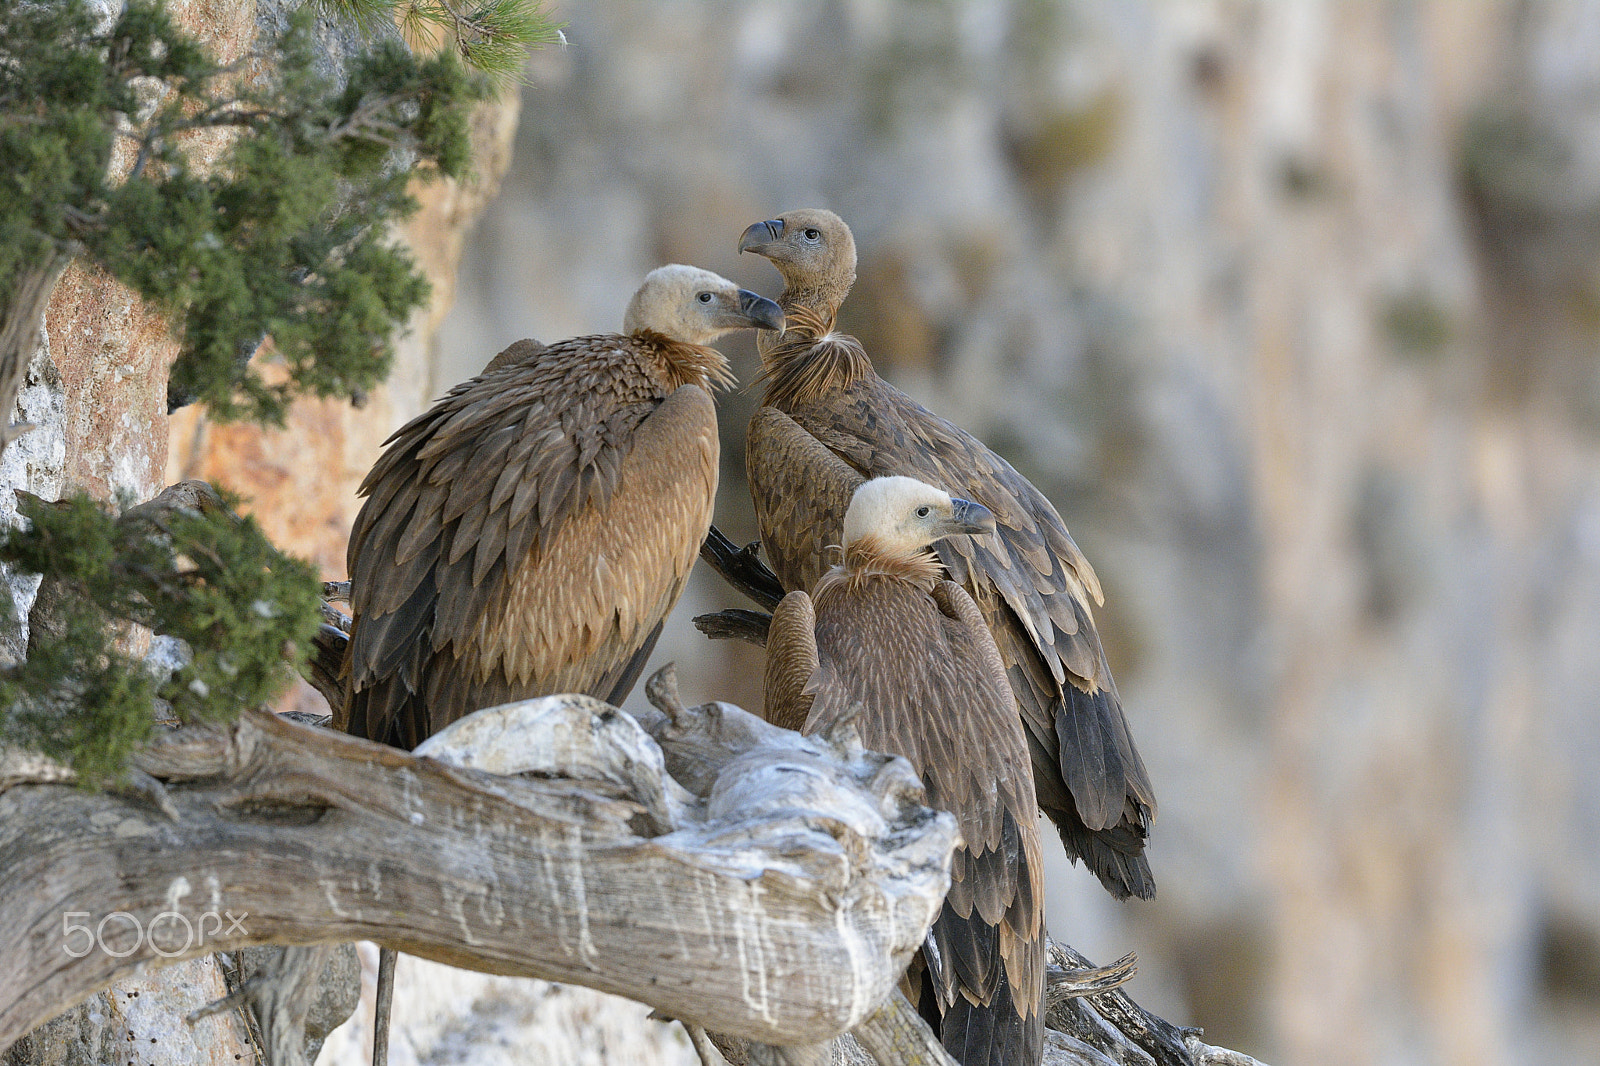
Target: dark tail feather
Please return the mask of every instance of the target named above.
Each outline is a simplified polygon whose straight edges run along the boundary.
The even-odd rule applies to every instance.
[[[1066,699],[1057,713],[1057,732],[1062,744],[1060,755],[1062,775],[1069,787],[1071,810],[1048,809],[1070,858],[1081,859],[1115,898],[1155,898],[1155,882],[1144,852],[1155,799],[1142,760],[1135,749],[1114,690],[1085,693],[1069,684],[1065,688]],[[1106,827],[1091,830],[1080,812],[1092,808],[1096,823]],[[1069,737],[1077,742],[1076,749],[1069,746]],[[1109,824],[1120,808],[1120,819]]]
[[[620,706],[638,680],[661,634],[665,619],[658,622],[644,642],[629,660],[604,699],[613,706]]]
[[[392,949],[380,947],[379,962],[375,994],[373,1057],[373,1066],[388,1066],[388,1043],[395,968],[397,953]]]
[[[1019,1015],[1008,981],[1003,977],[990,1005],[986,1007],[973,1004],[959,995],[944,1015],[939,1030],[941,1041],[946,1049],[962,1066],[1036,1066],[1041,1062],[1044,1038],[1042,1004],[1034,1004],[1028,1016]]]
[[[1156,891],[1153,873],[1144,852],[1144,836],[1124,823],[1110,829],[1094,832],[1087,829],[1075,811],[1050,810],[1046,812],[1055,823],[1067,853],[1074,861],[1081,859],[1109,893],[1119,900],[1132,896],[1142,899],[1154,899]]]
[[[918,995],[915,1001],[915,1005],[919,1014],[935,1034],[941,1031],[942,1019],[939,1011],[937,994],[934,984],[932,970],[923,963],[919,968]],[[917,952],[915,965],[922,962],[922,952]]]

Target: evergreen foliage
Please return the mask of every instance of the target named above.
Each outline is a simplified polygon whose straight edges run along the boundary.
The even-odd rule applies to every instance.
[[[382,380],[392,355],[392,335],[429,290],[406,253],[388,241],[385,226],[415,209],[406,184],[417,172],[461,175],[469,165],[468,108],[489,93],[485,80],[468,75],[452,50],[419,59],[397,41],[381,43],[351,64],[347,85],[334,86],[314,73],[310,14],[297,14],[285,36],[264,49],[259,77],[219,65],[147,0],[132,0],[111,25],[100,29],[82,0],[46,3],[0,0],[0,305],[10,304],[23,271],[53,257],[82,255],[169,313],[182,345],[168,388],[174,403],[204,400],[216,417],[280,422],[296,394],[355,395]],[[218,166],[203,170],[190,159],[191,132],[225,130],[233,137]],[[254,354],[268,336],[281,370],[265,376]],[[113,168],[113,149],[132,163]]]
[[[296,395],[356,395],[383,379],[392,353],[392,335],[429,293],[407,254],[387,240],[388,226],[416,208],[406,186],[418,174],[463,175],[469,164],[468,109],[490,93],[488,80],[462,65],[513,65],[508,42],[541,35],[535,0],[502,0],[464,14],[451,0],[418,0],[446,13],[457,45],[420,58],[392,38],[349,61],[342,85],[319,76],[311,13],[299,12],[283,36],[226,68],[175,26],[157,2],[133,0],[118,15],[99,18],[80,0],[0,0],[0,323],[38,317],[49,288],[38,285],[74,256],[100,267],[167,314],[181,346],[168,383],[171,405],[204,400],[214,416],[278,423]],[[88,784],[121,774],[130,750],[153,729],[152,701],[163,701],[180,722],[224,721],[279,694],[309,650],[319,621],[320,588],[310,566],[276,551],[257,526],[214,495],[199,494],[193,509],[156,504],[112,509],[80,495],[54,504],[19,494],[26,527],[0,535],[0,563],[43,576],[25,660],[0,672],[0,737],[71,763]],[[179,639],[189,651],[184,665],[162,678],[121,650],[130,623]],[[385,0],[325,0],[330,8],[396,12]],[[226,146],[213,164],[201,165],[192,149],[222,133]],[[26,332],[13,336],[10,362],[28,355]]]
[[[562,40],[559,25],[550,22],[539,0],[486,0],[471,5],[456,0],[314,0],[318,7],[329,14],[343,15],[364,26],[398,25],[412,47],[427,50],[442,44],[456,52],[465,64],[500,81],[514,80],[520,73],[528,47]]]
[[[320,621],[320,587],[310,565],[276,551],[253,520],[236,515],[233,500],[203,497],[199,508],[144,505],[120,513],[82,495],[52,504],[23,494],[18,505],[29,524],[0,536],[0,559],[20,571],[47,574],[53,585],[43,611],[36,611],[26,661],[0,673],[0,736],[72,764],[89,784],[119,773],[131,748],[152,729],[151,698],[163,699],[182,722],[230,720],[243,708],[270,701],[292,680],[292,665],[304,659]],[[135,623],[184,641],[190,653],[187,664],[161,679],[117,649],[114,637],[118,621]]]

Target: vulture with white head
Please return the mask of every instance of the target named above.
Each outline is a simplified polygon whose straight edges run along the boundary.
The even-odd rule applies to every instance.
[[[545,695],[578,691],[619,705],[633,686],[683,589],[709,525],[718,477],[719,442],[711,389],[732,383],[727,360],[708,344],[731,329],[783,327],[777,305],[701,268],[673,264],[651,271],[626,308],[622,333],[582,336],[548,345],[530,339],[516,342],[393,436],[358,491],[367,498],[354,524],[347,551],[352,621],[342,669],[346,700],[333,710],[336,728],[408,750],[448,724],[480,708]],[[380,951],[373,1063],[384,1066],[395,954]]]
[[[549,694],[578,691],[619,704],[639,677],[666,615],[679,598],[710,522],[718,474],[718,435],[711,389],[731,383],[727,360],[708,344],[731,329],[783,327],[776,304],[697,267],[669,264],[650,273],[627,307],[622,333],[584,336],[549,344],[521,340],[394,434],[359,490],[366,497],[347,548],[353,620],[344,669],[347,697],[338,722],[347,732],[409,749],[453,720],[482,707]]]
[[[1042,1055],[1045,951],[1041,854],[1029,750],[996,645],[972,597],[948,578],[931,544],[954,535],[983,539],[993,534],[996,521],[988,509],[906,476],[867,480],[854,492],[842,522],[842,562],[823,573],[810,592],[792,591],[778,604],[768,632],[765,715],[774,723],[809,733],[826,729],[841,714],[853,714],[865,747],[907,757],[926,785],[928,804],[955,814],[964,840],[953,856],[950,891],[909,976],[911,994],[954,1058],[965,1066],[1036,1066]]]

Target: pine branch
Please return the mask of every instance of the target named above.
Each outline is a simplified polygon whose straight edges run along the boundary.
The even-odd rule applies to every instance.
[[[562,41],[562,24],[552,22],[542,0],[492,0],[474,5],[455,0],[314,0],[314,6],[324,14],[345,18],[368,32],[386,25],[397,25],[409,46],[421,52],[450,51],[470,67],[492,78],[499,86],[521,80],[521,70],[530,48]]]
[[[0,536],[0,559],[20,571],[44,574],[25,661],[0,673],[0,740],[68,762],[91,785],[120,775],[130,750],[152,732],[151,700],[160,699],[179,722],[230,721],[244,708],[272,700],[292,679],[292,671],[309,652],[320,620],[320,586],[309,566],[276,551],[252,520],[238,517],[232,504],[201,481],[171,486],[153,501],[117,513],[84,496],[50,503],[19,491],[19,508],[29,525]],[[183,641],[189,660],[169,676],[158,678],[120,651],[114,639],[118,626],[134,623]]]
[[[29,285],[38,265],[64,253],[81,254],[166,312],[183,345],[171,371],[171,401],[204,400],[216,416],[278,423],[296,395],[348,396],[373,388],[386,373],[396,331],[427,298],[428,288],[406,252],[389,241],[391,223],[415,210],[406,186],[414,176],[463,174],[469,161],[467,110],[491,91],[487,81],[470,77],[452,53],[418,58],[391,39],[353,61],[346,85],[331,85],[313,73],[316,53],[307,13],[259,54],[272,57],[268,74],[246,81],[212,59],[148,0],[134,0],[109,27],[99,28],[81,0],[48,5],[0,0],[0,251],[0,309],[15,322],[0,340],[0,403],[9,371],[32,357],[42,305]],[[204,129],[238,130],[221,159],[196,159],[188,133]],[[290,372],[267,379],[250,358],[270,334],[273,354]],[[120,177],[110,172],[112,147],[132,138],[133,165]],[[161,83],[160,104],[152,109],[149,81]]]

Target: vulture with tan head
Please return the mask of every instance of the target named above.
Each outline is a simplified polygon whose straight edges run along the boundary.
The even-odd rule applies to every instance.
[[[768,636],[766,716],[775,723],[809,733],[826,728],[841,713],[852,713],[866,747],[905,756],[924,780],[928,804],[956,815],[964,842],[953,857],[950,890],[919,958],[908,973],[909,992],[946,1047],[963,1066],[1038,1064],[1042,1055],[1044,944],[1042,869],[1030,755],[997,647],[970,595],[948,579],[930,545],[947,536],[987,537],[996,527],[989,509],[909,477],[885,477],[866,481],[854,492],[842,523],[843,561],[822,575],[811,592],[791,591],[775,610]]]
[[[579,691],[618,704],[637,680],[668,612],[680,596],[709,524],[718,475],[718,437],[711,388],[731,382],[726,359],[708,343],[732,329],[783,326],[778,306],[707,271],[671,264],[650,273],[626,310],[623,333],[579,337],[549,345],[520,341],[395,434],[359,490],[366,497],[347,548],[353,622],[345,660],[346,697],[341,723],[348,732],[409,749],[454,720],[478,708],[548,694]]]
[[[930,412],[878,376],[859,341],[834,331],[837,313],[855,278],[856,252],[852,234],[837,214],[816,209],[791,212],[745,229],[739,247],[772,260],[786,283],[779,301],[788,328],[758,335],[766,389],[747,436],[747,469],[764,547],[785,589],[809,589],[824,572],[823,548],[837,541],[852,494],[863,480],[892,474],[916,477],[978,502],[994,513],[998,529],[993,537],[954,536],[935,549],[953,579],[972,596],[993,634],[1027,732],[1039,805],[1054,821],[1070,857],[1081,858],[1113,896],[1152,898],[1156,889],[1144,850],[1156,803],[1146,769],[1133,743],[1095,625],[1090,604],[1103,602],[1098,580],[1049,501],[1024,477],[972,435]]]

